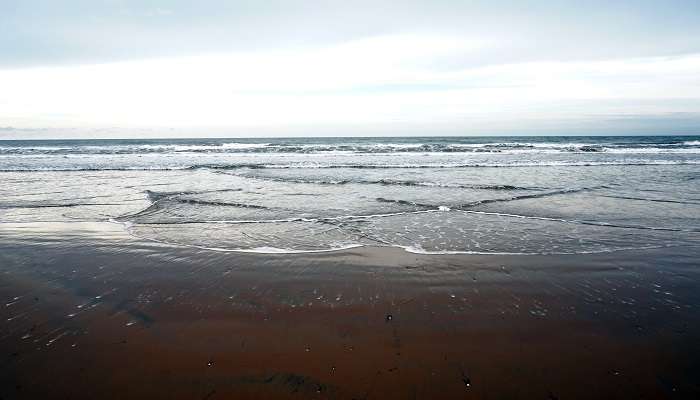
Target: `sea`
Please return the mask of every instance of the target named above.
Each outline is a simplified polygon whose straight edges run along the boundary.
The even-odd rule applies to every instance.
[[[225,252],[290,253],[303,252],[325,252],[364,246],[395,247],[422,254],[578,254],[652,248],[696,248],[700,243],[700,136],[515,137],[274,138],[107,140],[0,140],[0,225],[84,222],[116,224],[134,237],[153,242]]]

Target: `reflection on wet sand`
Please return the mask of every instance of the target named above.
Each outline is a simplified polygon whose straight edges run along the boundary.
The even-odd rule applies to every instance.
[[[0,385],[1,398],[342,398],[696,398],[700,392],[700,323],[696,247],[682,247],[584,255],[555,256],[455,255],[430,256],[407,253],[399,249],[369,247],[332,253],[269,255],[213,252],[140,241],[124,233],[116,223],[3,224],[0,230],[0,313],[0,349],[3,362]]]

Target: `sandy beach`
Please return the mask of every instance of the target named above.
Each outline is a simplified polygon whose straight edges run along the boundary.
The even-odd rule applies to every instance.
[[[0,400],[217,400],[234,399],[433,400],[452,399],[517,400],[700,399],[700,0],[600,1],[387,1],[115,0],[102,1],[0,0]]]
[[[3,224],[0,228],[0,292],[2,307],[0,397],[7,398],[161,398],[165,399],[286,398],[378,399],[383,398],[540,398],[544,399],[599,398],[697,398],[700,378],[700,318],[694,306],[700,301],[696,252],[684,247],[570,256],[418,255],[395,249],[370,247],[330,253],[266,255],[218,252],[170,246],[136,239],[126,234],[117,223],[36,223],[32,224]]]

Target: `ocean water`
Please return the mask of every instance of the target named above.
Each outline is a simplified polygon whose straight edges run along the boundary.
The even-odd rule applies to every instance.
[[[662,247],[691,247],[700,245],[700,136],[659,137],[497,137],[238,139],[0,141],[0,226],[11,223],[91,221],[118,224],[133,235],[151,241],[224,251],[273,252],[318,252],[362,246],[391,246],[425,254],[468,253],[563,254],[606,252],[628,249]]]

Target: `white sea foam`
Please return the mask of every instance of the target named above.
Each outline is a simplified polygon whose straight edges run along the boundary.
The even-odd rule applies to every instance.
[[[608,139],[597,142],[594,138],[558,139],[551,143],[513,139],[483,143],[453,143],[448,139],[347,139],[266,140],[263,144],[235,140],[138,142],[118,145],[92,141],[75,146],[34,143],[34,153],[0,152],[0,170],[21,172],[0,174],[9,199],[46,206],[7,211],[8,219],[65,220],[75,215],[94,219],[122,214],[111,220],[136,237],[172,246],[185,246],[215,251],[277,254],[337,251],[353,247],[376,245],[399,247],[409,252],[426,254],[566,254],[604,251],[635,245],[691,243],[698,235],[696,169],[700,162],[700,140],[688,139]],[[68,200],[78,196],[110,197],[111,209],[88,207],[98,200],[74,202],[72,212],[46,207],[57,203],[59,189]],[[125,216],[131,207],[134,191],[141,202],[144,190],[151,190],[151,205],[140,212]],[[570,195],[570,187],[589,187],[585,193]]]

